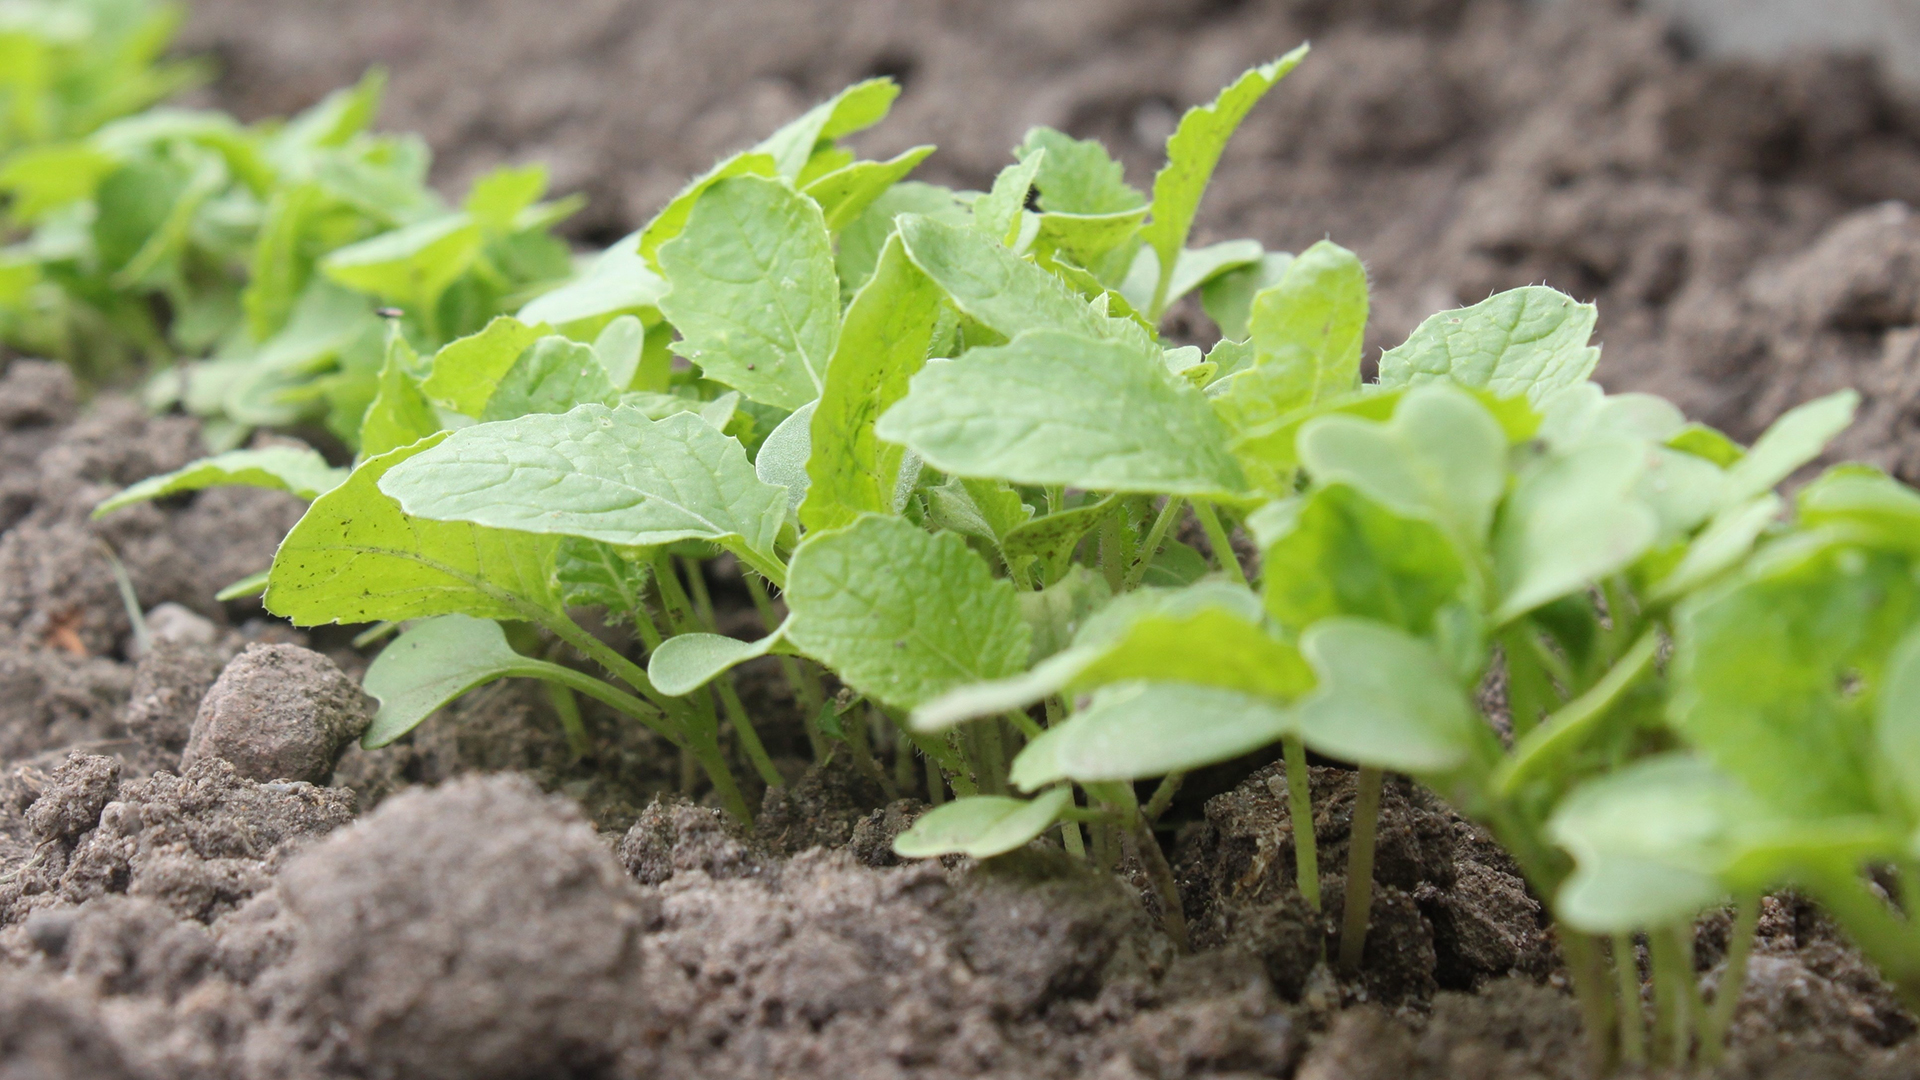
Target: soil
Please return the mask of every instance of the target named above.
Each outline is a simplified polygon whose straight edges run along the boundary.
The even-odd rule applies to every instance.
[[[1261,761],[1193,777],[1162,833],[1195,947],[1184,954],[1164,935],[1140,866],[1097,875],[1044,842],[999,860],[901,864],[888,845],[925,804],[838,759],[816,769],[775,660],[748,666],[740,688],[789,784],[763,792],[752,830],[681,792],[681,766],[657,739],[588,705],[589,753],[575,757],[539,687],[502,683],[468,696],[393,748],[341,750],[366,717],[350,630],[297,631],[213,593],[265,565],[300,505],[267,491],[214,490],[89,520],[91,506],[118,487],[199,456],[195,424],[105,393],[86,401],[62,368],[16,359],[0,377],[0,1077],[196,1078],[1085,1077],[1114,1080],[1265,1076],[1324,1080],[1579,1077],[1579,1027],[1543,908],[1486,836],[1413,784],[1387,785],[1366,964],[1344,981],[1319,961],[1336,942],[1354,778],[1337,767],[1312,769],[1326,911],[1315,912],[1297,891],[1283,766]],[[1315,55],[1249,121],[1222,164],[1197,239],[1250,235],[1287,250],[1329,235],[1366,258],[1377,288],[1372,345],[1396,344],[1425,313],[1538,280],[1600,302],[1608,387],[1656,391],[1746,439],[1790,405],[1843,385],[1861,389],[1866,406],[1838,452],[1920,476],[1920,112],[1862,59],[1817,53],[1774,65],[1701,58],[1667,23],[1611,0],[1535,7],[1511,0],[1119,0],[911,3],[900,0],[584,0],[556,7],[497,0],[197,0],[185,47],[214,53],[227,72],[202,98],[251,117],[290,111],[380,62],[393,73],[386,126],[424,133],[449,193],[500,161],[539,159],[594,205],[569,227],[586,244],[635,228],[693,172],[855,78],[890,73],[906,86],[895,116],[863,139],[873,153],[939,142],[922,178],[980,187],[1032,123],[1107,140],[1142,185],[1176,116],[1245,66],[1311,37]],[[1917,1022],[1810,904],[1770,897],[1736,1019],[1728,1080],[1920,1075]],[[736,575],[719,565],[708,581],[730,631],[759,631]],[[1724,914],[1699,925],[1701,977],[1715,979],[1730,926]],[[107,551],[123,564],[146,630],[138,634]],[[1177,332],[1201,340],[1212,330],[1189,304]]]

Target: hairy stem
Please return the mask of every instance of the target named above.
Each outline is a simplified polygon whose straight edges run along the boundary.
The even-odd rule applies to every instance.
[[[824,704],[824,690],[810,668],[792,656],[780,655],[776,658],[784,678],[800,707],[804,725],[815,763],[824,763],[829,753],[827,741],[818,724],[818,716]],[[781,622],[765,587],[758,575],[744,572],[743,579],[766,632],[771,633]]]
[[[1313,910],[1322,910],[1310,778],[1304,744],[1297,736],[1283,738],[1289,816],[1293,829],[1297,888]]]
[[[738,694],[729,670],[713,681],[729,722],[740,742],[742,750],[764,783],[769,787],[784,787],[785,780],[773,763],[749,717],[748,713]]]
[[[695,559],[684,557],[679,559],[696,614],[703,629],[711,633],[718,633],[717,624],[711,597],[701,564]]]
[[[1216,564],[1237,584],[1244,585],[1248,583],[1244,571],[1232,546],[1229,534],[1220,521],[1212,503],[1196,500],[1193,504],[1193,509],[1207,536]]]
[[[542,680],[543,688],[553,709],[560,721],[568,742],[570,751],[576,761],[584,758],[590,753],[591,747],[577,700],[569,687],[553,682]]]
[[[1350,974],[1358,972],[1362,961],[1369,922],[1373,885],[1373,869],[1378,816],[1384,776],[1379,769],[1363,767],[1358,772],[1356,804],[1353,811],[1342,922],[1341,948],[1338,960],[1340,968]]]
[[[1184,499],[1179,496],[1169,496],[1150,527],[1147,536],[1122,582],[1122,591],[1130,591],[1139,587],[1153,560],[1159,554],[1169,530],[1176,521],[1185,505]]]

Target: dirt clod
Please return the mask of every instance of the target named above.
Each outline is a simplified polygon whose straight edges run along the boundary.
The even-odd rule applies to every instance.
[[[327,657],[295,645],[251,645],[225,667],[200,704],[181,758],[184,765],[215,757],[231,762],[240,775],[260,781],[285,779],[325,785],[347,745],[371,723],[372,709],[363,692]]]

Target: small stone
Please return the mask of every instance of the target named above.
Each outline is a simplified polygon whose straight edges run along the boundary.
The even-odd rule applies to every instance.
[[[148,634],[153,642],[172,642],[211,645],[219,638],[220,630],[213,621],[177,603],[169,601],[157,605],[145,615]]]
[[[42,842],[72,838],[93,829],[98,822],[103,809],[111,800],[117,788],[121,772],[121,762],[112,758],[75,752],[54,771],[51,786],[27,809],[27,822],[35,838]]]
[[[220,758],[230,762],[241,776],[258,781],[284,779],[325,785],[349,742],[358,737],[372,721],[370,703],[355,684],[327,657],[295,645],[252,645],[229,663],[202,701],[182,758],[183,766],[204,758]]]

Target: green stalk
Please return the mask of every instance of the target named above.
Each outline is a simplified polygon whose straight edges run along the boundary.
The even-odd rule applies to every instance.
[[[1514,741],[1522,740],[1534,730],[1555,699],[1552,683],[1537,653],[1538,640],[1537,631],[1525,619],[1505,629],[1499,637],[1505,660],[1507,675],[1507,697]]]
[[[1352,816],[1339,964],[1346,973],[1355,974],[1360,970],[1370,917],[1377,826],[1384,774],[1379,769],[1364,767],[1358,771],[1356,801]]]
[[[732,681],[731,672],[726,672],[713,681],[726,713],[744,752],[762,780],[769,787],[784,787],[785,780],[774,765],[754,727]]]
[[[1689,1057],[1690,1031],[1684,982],[1690,974],[1691,964],[1685,963],[1672,934],[1656,930],[1647,934],[1655,997],[1655,1021],[1651,1057],[1656,1064],[1683,1065]]]
[[[946,785],[940,768],[932,757],[925,757],[925,770],[930,806],[939,807],[945,803],[945,797]]]
[[[899,794],[891,778],[879,765],[872,748],[867,718],[851,712],[841,718],[841,726],[851,750],[853,763],[857,771],[875,783],[889,802],[897,799]]]
[[[1296,735],[1283,738],[1288,803],[1294,838],[1297,888],[1315,912],[1322,910],[1317,857],[1317,843],[1311,794],[1310,774],[1303,742]]]
[[[1588,1037],[1589,1071],[1592,1076],[1603,1077],[1611,1074],[1616,1063],[1615,1046],[1612,1036],[1615,1032],[1615,1002],[1605,975],[1605,961],[1596,938],[1573,931],[1559,923],[1562,951],[1582,1014],[1583,1026]]]
[[[1646,1065],[1647,1060],[1646,1037],[1646,1021],[1642,1007],[1641,984],[1635,947],[1631,934],[1613,934],[1612,945],[1615,972],[1618,983],[1619,1032],[1621,1055],[1625,1063],[1636,1066]]]
[[[1192,505],[1196,516],[1201,523],[1213,552],[1214,560],[1232,581],[1243,586],[1249,584],[1232,546],[1228,532],[1222,525],[1212,504],[1201,500],[1195,500]]]
[[[571,689],[563,685],[542,680],[542,685],[547,695],[549,702],[560,721],[572,754],[576,761],[587,757],[591,750],[590,740],[585,729],[581,711]]]
[[[1745,985],[1747,968],[1759,919],[1761,903],[1759,895],[1746,895],[1739,898],[1730,934],[1724,967],[1717,985],[1714,1003],[1700,1028],[1700,1057],[1704,1064],[1717,1065],[1724,1057],[1728,1035]]]
[[[824,690],[810,670],[794,657],[782,654],[776,657],[783,676],[800,707],[805,729],[816,764],[824,763],[830,751],[827,741],[818,727],[817,717],[824,704]],[[781,622],[765,587],[757,575],[749,573],[741,575],[766,632],[771,633]]]
[[[1127,560],[1122,552],[1120,539],[1121,523],[1117,513],[1109,513],[1100,523],[1098,548],[1100,569],[1111,591],[1116,594],[1123,591]]]
[[[1173,773],[1166,776],[1157,787],[1142,812],[1150,823],[1157,822],[1170,806],[1184,782],[1185,773]]]
[[[1512,798],[1526,782],[1578,748],[1619,699],[1653,663],[1659,642],[1658,632],[1649,628],[1603,678],[1573,700],[1564,705],[1517,742],[1513,752],[1495,771],[1488,784],[1493,794],[1501,798]]]
[[[1154,888],[1161,912],[1162,927],[1183,954],[1189,949],[1189,935],[1177,882],[1153,832],[1142,815],[1130,782],[1099,782],[1083,785],[1090,795],[1112,807],[1120,816],[1119,830],[1123,842],[1127,844],[1146,872]]]
[[[1693,1059],[1697,1035],[1706,1018],[1706,1008],[1700,985],[1697,966],[1697,954],[1693,920],[1671,927],[1669,932],[1678,962],[1676,973],[1682,1022],[1675,1051],[1682,1062]]]
[[[692,558],[682,557],[679,561],[684,572],[687,588],[690,592],[694,608],[703,629],[710,633],[718,633],[717,622],[710,594],[701,565]]]
[[[1151,526],[1144,542],[1122,582],[1122,591],[1131,591],[1139,587],[1152,561],[1160,552],[1167,534],[1186,503],[1181,496],[1169,496]]]

